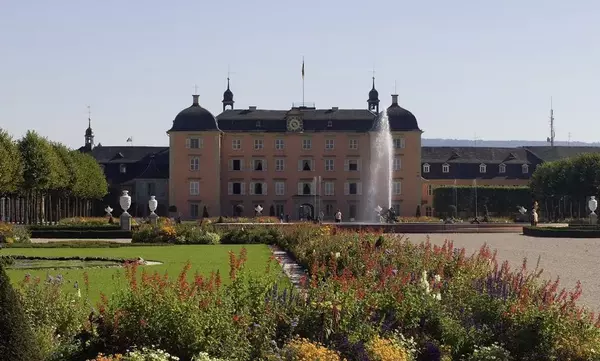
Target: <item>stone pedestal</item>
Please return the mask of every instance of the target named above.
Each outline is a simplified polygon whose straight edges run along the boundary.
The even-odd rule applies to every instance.
[[[597,224],[598,219],[598,215],[594,212],[593,212],[589,215],[590,223],[590,224],[595,225]]]
[[[120,221],[121,229],[124,230],[131,231],[131,220],[132,218],[130,214],[126,212],[122,212],[124,213],[120,216]]]
[[[149,216],[150,224],[155,226],[156,224],[157,226],[157,221],[159,217],[158,216],[156,213],[152,212]]]

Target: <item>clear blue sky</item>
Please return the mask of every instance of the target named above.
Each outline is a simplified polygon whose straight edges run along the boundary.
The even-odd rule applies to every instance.
[[[306,67],[305,89],[306,101],[314,101],[318,107],[364,108],[371,85],[371,70],[375,66],[377,87],[384,107],[389,105],[396,81],[401,105],[415,113],[426,138],[503,139],[544,140],[547,136],[550,96],[554,97],[557,139],[566,140],[570,131],[573,140],[597,141],[600,130],[597,102],[600,98],[600,0],[413,1],[263,0],[249,1],[170,1],[0,0],[0,126],[19,138],[28,128],[73,147],[81,145],[87,122],[87,104],[92,106],[92,123],[98,143],[117,146],[133,135],[135,145],[167,145],[166,131],[177,113],[191,104],[195,84],[199,85],[200,103],[215,114],[219,113],[229,65],[237,108],[255,105],[261,108],[288,109],[293,101],[301,101],[301,62],[304,55]]]

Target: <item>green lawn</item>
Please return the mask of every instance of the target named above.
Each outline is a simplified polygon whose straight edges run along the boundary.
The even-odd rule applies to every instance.
[[[150,273],[158,272],[163,275],[166,271],[172,279],[177,277],[188,260],[192,266],[189,277],[192,278],[196,271],[204,275],[208,275],[213,271],[220,271],[224,283],[228,283],[229,267],[229,257],[228,252],[233,251],[237,256],[244,246],[247,250],[247,258],[246,269],[257,275],[264,274],[267,263],[271,255],[270,249],[265,245],[185,245],[183,246],[155,247],[84,248],[7,248],[0,251],[0,255],[17,255],[51,257],[62,257],[77,256],[123,258],[128,259],[140,257],[148,261],[161,261],[162,265],[139,267]],[[89,298],[93,301],[98,301],[101,292],[109,296],[123,285],[123,268],[91,268],[87,269],[44,269],[40,270],[28,269],[21,270],[11,269],[6,271],[16,285],[28,274],[45,280],[48,274],[54,276],[61,274],[66,281],[65,287],[74,291],[73,282],[77,281],[83,292],[83,275],[86,271],[89,279],[90,291]],[[271,268],[273,272],[282,273],[281,268],[275,263]]]

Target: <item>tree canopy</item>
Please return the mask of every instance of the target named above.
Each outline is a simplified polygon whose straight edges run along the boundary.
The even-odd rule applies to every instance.
[[[0,195],[20,195],[30,192],[57,192],[64,195],[77,197],[85,199],[100,199],[107,193],[108,187],[102,170],[93,157],[76,150],[71,150],[61,143],[52,142],[33,131],[28,131],[22,139],[16,141],[5,131],[0,128]]]

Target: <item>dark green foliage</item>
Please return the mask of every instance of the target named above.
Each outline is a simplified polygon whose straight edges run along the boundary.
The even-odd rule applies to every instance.
[[[433,194],[433,207],[439,213],[448,212],[451,216],[452,208],[457,201],[457,212],[461,212],[465,211],[470,214],[474,213],[475,205],[475,195],[477,193],[478,208],[482,208],[485,203],[490,213],[507,216],[517,212],[517,206],[523,206],[528,209],[532,202],[532,196],[529,187],[502,187],[478,186],[475,193],[475,187],[471,186],[445,186],[434,189]]]
[[[132,232],[127,230],[104,228],[106,229],[96,229],[92,230],[84,229],[49,229],[31,230],[31,238],[57,239],[126,239],[132,237]]]
[[[45,139],[41,137],[34,131],[28,131],[26,135],[19,141],[18,146],[23,162],[23,181],[22,185],[25,190],[30,191],[34,190],[39,191],[48,189],[52,183],[52,160],[47,153],[51,148]]]
[[[579,228],[567,227],[546,227],[524,226],[523,229],[523,234],[527,236],[538,237],[563,238],[600,238],[600,227],[588,227],[590,228],[583,227]]]
[[[0,194],[6,194],[15,192],[22,181],[22,164],[20,160],[20,154],[16,144],[8,133],[1,129],[0,130]]]
[[[17,294],[11,285],[3,266],[0,263],[0,356],[3,360],[20,361],[37,361],[42,359],[37,350],[34,339],[34,335],[23,311]]]
[[[70,152],[74,166],[74,177],[75,179],[72,191],[74,196],[82,198],[94,199],[100,199],[108,193],[108,186],[103,171],[92,156],[76,151]]]

